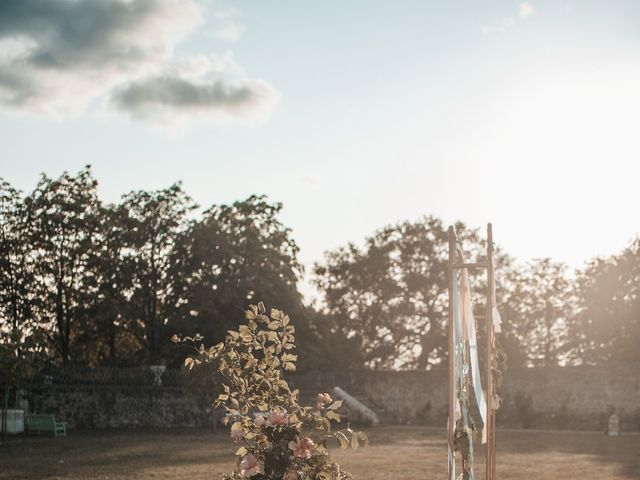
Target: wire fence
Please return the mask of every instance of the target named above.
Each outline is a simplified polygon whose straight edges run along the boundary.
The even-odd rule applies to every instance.
[[[97,367],[93,368],[84,366],[60,366],[62,367],[44,369],[29,378],[24,379],[21,383],[25,385],[78,385],[148,387],[183,387],[186,382],[186,373],[180,369],[170,369],[163,366],[115,367]]]
[[[206,385],[210,387],[210,382],[214,381],[209,372],[202,372],[195,374],[184,369],[161,366],[146,365],[134,367],[92,367],[71,364],[52,367],[46,367],[29,376],[18,381],[16,386],[21,387],[50,386],[102,386],[143,388],[152,387],[195,388],[199,385]],[[355,388],[351,372],[323,372],[289,373],[286,377],[292,388],[297,388],[303,393],[312,392],[316,393],[335,385],[341,385],[351,389]],[[4,383],[0,377],[0,386]]]

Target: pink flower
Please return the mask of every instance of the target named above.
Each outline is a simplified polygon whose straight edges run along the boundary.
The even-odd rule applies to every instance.
[[[255,418],[254,422],[255,426],[260,427],[262,427],[264,424],[265,426],[266,419],[261,415],[257,415]]]
[[[271,410],[268,417],[266,421],[266,426],[275,426],[287,424],[289,420],[289,416],[287,412],[283,410]]]
[[[298,475],[297,471],[293,470],[288,470],[285,475],[284,474],[283,480],[298,480]]]
[[[333,401],[332,400],[331,396],[327,393],[323,393],[325,394],[318,394],[317,399],[317,409],[320,410],[323,408],[325,404],[329,404]]]
[[[245,435],[242,429],[238,428],[239,429],[232,429],[230,433],[230,437],[231,437],[233,441],[237,443],[244,439]]]
[[[247,478],[258,474],[264,473],[264,465],[263,461],[259,460],[258,457],[253,454],[246,454],[242,459],[240,466],[242,476],[247,477]]]
[[[306,437],[302,437],[304,438],[299,438],[295,441],[290,441],[288,445],[289,449],[293,450],[293,456],[295,457],[308,459],[311,455],[312,450],[315,448],[315,444],[312,439]]]
[[[323,393],[325,394],[318,394],[318,396],[317,398],[319,403],[325,403],[325,404],[333,402],[331,396],[327,393]]]

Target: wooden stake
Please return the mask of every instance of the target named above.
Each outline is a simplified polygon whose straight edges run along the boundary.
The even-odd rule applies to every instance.
[[[454,368],[454,295],[453,296],[455,277],[455,271],[453,267],[455,261],[456,245],[456,237],[454,229],[451,225],[448,230],[449,252],[448,265],[449,301],[448,338],[448,360],[449,382],[449,405],[448,428],[448,444],[453,456],[453,465],[455,465],[454,438],[455,398],[456,386],[453,378]],[[451,478],[451,465],[449,465],[449,478]]]
[[[487,370],[486,379],[487,385],[486,389],[487,393],[487,424],[485,427],[487,430],[486,459],[486,480],[494,480],[495,476],[495,411],[493,407],[493,399],[494,395],[493,382],[493,362],[494,330],[492,314],[493,308],[493,291],[494,277],[493,254],[493,246],[492,225],[490,222],[487,226],[487,280],[486,309],[487,341],[486,364]]]

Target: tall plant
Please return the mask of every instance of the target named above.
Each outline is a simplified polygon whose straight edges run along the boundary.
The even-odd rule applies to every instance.
[[[185,365],[189,368],[203,364],[214,365],[222,380],[222,391],[215,402],[225,408],[227,421],[231,422],[230,436],[238,445],[236,470],[223,476],[223,480],[237,480],[249,478],[256,480],[349,480],[351,476],[332,460],[326,449],[329,442],[334,440],[343,448],[357,448],[361,443],[368,444],[366,434],[348,429],[332,430],[332,423],[339,423],[342,419],[337,411],[342,404],[341,400],[334,401],[329,394],[318,394],[315,406],[300,406],[299,401],[299,390],[291,390],[283,375],[287,371],[294,371],[297,357],[293,352],[295,348],[295,329],[288,316],[273,308],[268,316],[263,304],[252,305],[245,313],[247,323],[234,330],[229,331],[225,341],[209,348],[199,345],[196,355],[186,358]],[[187,337],[181,341],[194,341]]]

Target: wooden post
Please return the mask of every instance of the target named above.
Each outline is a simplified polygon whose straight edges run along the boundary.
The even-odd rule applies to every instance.
[[[7,384],[4,389],[3,400],[2,423],[2,443],[6,442],[7,431],[8,425],[8,405],[9,387]]]
[[[454,436],[454,428],[456,389],[456,385],[453,378],[454,370],[454,293],[455,272],[454,268],[456,248],[456,237],[454,229],[451,225],[448,230],[448,240],[449,244],[448,251],[449,258],[448,259],[449,304],[448,335],[448,360],[449,382],[448,441],[449,448],[453,456],[453,465],[455,465]],[[449,465],[449,478],[451,478],[451,469],[452,465]]]
[[[494,480],[495,476],[495,411],[493,407],[493,399],[494,395],[493,382],[493,360],[494,330],[492,314],[493,310],[493,293],[494,277],[493,254],[493,246],[492,225],[490,222],[487,226],[487,276],[486,315],[487,337],[486,366],[487,370],[486,377],[487,407],[487,425],[485,426],[487,435],[486,450],[486,480]]]

